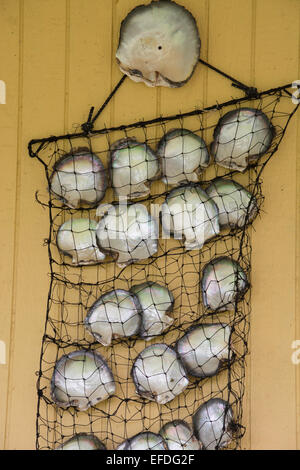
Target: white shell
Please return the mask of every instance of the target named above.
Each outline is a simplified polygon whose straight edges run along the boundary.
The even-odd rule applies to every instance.
[[[142,351],[135,360],[132,370],[132,375],[136,388],[137,393],[143,397],[161,404],[166,404],[182,392],[189,384],[185,371],[177,356],[176,352],[165,344],[153,344]]]
[[[230,257],[220,257],[214,259],[204,267],[201,284],[202,284],[202,295],[204,306],[208,309],[215,311],[219,311],[234,310],[236,302],[240,300],[248,287],[247,275],[238,263]]]
[[[125,441],[118,446],[117,450],[124,450],[128,451],[137,450],[150,450],[154,451],[165,450],[165,444],[163,439],[160,435],[150,432],[142,432]]]
[[[142,309],[141,313],[142,321],[140,332],[140,336],[147,341],[153,339],[153,337],[158,336],[172,324],[174,320],[166,314],[171,311],[172,311],[174,300],[173,296],[167,288],[156,283],[152,282],[145,282],[145,283],[132,287],[131,290],[137,297]]]
[[[180,420],[175,420],[168,423],[159,431],[165,441],[167,446],[168,450],[183,450],[187,451],[192,450],[201,450],[201,446],[200,443],[194,435],[188,424],[184,421]]]
[[[119,44],[116,55],[121,71],[137,82],[143,82],[150,86],[164,86],[175,87],[182,86],[191,76],[198,62],[200,54],[200,41],[196,21],[188,10],[172,1],[153,2],[148,5],[141,5],[131,11],[123,21],[121,26]]]
[[[163,180],[164,184],[177,185],[183,182],[197,182],[199,173],[209,165],[209,154],[205,143],[203,139],[189,130],[183,129],[173,129],[165,134],[159,143],[157,153],[161,160]]]
[[[165,237],[169,234],[173,234],[174,238],[185,238],[185,248],[188,250],[201,249],[206,241],[220,233],[217,207],[213,201],[209,199],[206,193],[198,186],[190,185],[173,189],[166,198],[162,206],[161,217]]]
[[[214,132],[214,140],[211,146],[211,152],[214,157],[217,164],[223,167],[239,171],[243,171],[247,168],[249,164],[256,162],[270,147],[274,136],[274,130],[268,118],[261,110],[250,108],[240,108],[240,109],[228,112],[219,121]]]
[[[160,171],[158,157],[154,153],[145,143],[140,143],[133,139],[121,139],[112,145],[111,154],[111,173],[112,185],[117,196],[133,199],[145,196],[150,193],[150,182],[158,177]]]
[[[54,450],[68,450],[72,451],[85,450],[106,450],[105,446],[97,437],[92,434],[80,433],[75,435],[57,448]]]
[[[218,324],[203,324],[191,329],[181,338],[177,341],[177,351],[183,364],[190,375],[198,377],[205,377],[215,375],[219,369],[221,361],[228,361],[231,357],[231,353],[229,345],[231,330],[230,326],[225,324],[220,323]]]
[[[56,404],[63,408],[74,407],[81,411],[84,411],[100,402],[105,400],[115,392],[115,383],[112,373],[104,359],[97,353],[93,351],[78,350],[63,356],[56,363],[51,382],[51,397]]]
[[[255,197],[241,185],[235,181],[222,178],[216,178],[206,190],[206,192],[210,198],[214,201],[218,208],[219,212],[219,222],[221,228],[226,227],[235,228],[244,226],[246,222],[249,223],[254,220],[254,219],[258,213],[257,203]]]
[[[193,422],[195,435],[203,445],[206,450],[216,450],[227,446],[232,441],[232,434],[231,429],[233,425],[233,413],[230,405],[222,399],[214,398],[201,405],[193,417]]]
[[[128,337],[136,334],[139,330],[141,322],[141,318],[139,314],[140,307],[137,298],[132,294],[124,290],[118,289],[107,293],[101,296],[90,308],[84,323],[86,328],[98,342],[105,346],[109,346],[113,338]]]
[[[57,245],[58,249],[68,256],[72,257],[72,264],[76,266],[97,264],[105,259],[105,254],[101,252],[97,244],[96,237],[97,222],[86,218],[70,219],[61,225],[57,234]]]
[[[101,160],[87,149],[82,148],[71,154],[66,155],[55,164],[51,178],[51,192],[58,196],[68,207],[76,209],[86,204],[89,206],[94,206],[102,200],[105,194],[107,183],[107,178],[105,170]]]
[[[157,253],[158,243],[158,224],[150,215],[145,207],[141,204],[134,204],[130,205],[122,204],[114,206],[109,206],[106,213],[99,223],[97,229],[97,237],[100,247],[109,252],[117,255],[117,263],[121,268],[136,261],[146,259]],[[101,205],[96,213],[101,213]]]

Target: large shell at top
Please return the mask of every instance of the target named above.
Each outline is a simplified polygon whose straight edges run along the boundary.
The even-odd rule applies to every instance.
[[[218,210],[215,204],[199,186],[189,185],[173,189],[166,198],[162,206],[161,217],[162,224],[164,231],[164,236],[170,234],[179,239],[184,238],[185,242],[185,248],[188,250],[201,249],[206,241],[218,234],[220,230],[218,216]]]
[[[63,408],[74,407],[81,411],[87,410],[101,401],[105,400],[115,392],[115,383],[112,373],[104,359],[97,353],[93,351],[79,350],[63,356],[56,363],[51,381],[51,397],[56,404]]]
[[[88,149],[82,148],[71,154],[63,156],[55,165],[50,180],[50,185],[52,193],[59,197],[68,207],[76,209],[84,206],[85,204],[89,206],[94,206],[100,202],[104,197],[107,186],[107,178],[105,169],[101,161],[96,155],[91,153]]]
[[[138,356],[133,364],[132,373],[133,380],[135,384],[137,393],[141,396],[159,404],[166,404],[182,392],[187,387],[189,382],[184,369],[181,363],[178,359],[176,352],[165,344],[153,344],[142,351]]]
[[[204,305],[208,310],[219,311],[234,310],[236,302],[240,300],[249,286],[246,274],[240,265],[234,260],[228,257],[220,257],[214,259],[206,265],[203,271],[201,284],[202,290],[202,296]]]
[[[205,143],[203,139],[189,130],[183,129],[173,129],[165,134],[158,144],[157,153],[161,160],[163,181],[166,184],[173,185],[177,185],[183,182],[197,182],[199,173],[209,165],[209,154]]]
[[[194,435],[188,424],[184,421],[180,420],[175,420],[168,423],[160,430],[161,437],[162,436],[166,443],[168,450],[201,450],[201,446],[200,443]]]
[[[160,170],[158,158],[148,145],[139,142],[134,139],[122,139],[114,143],[111,149],[110,158],[110,166],[112,185],[117,196],[132,199],[142,197],[148,195],[150,191],[150,182],[159,176]]]
[[[100,247],[109,252],[117,256],[117,263],[121,268],[136,261],[146,259],[150,257],[157,252],[158,244],[158,225],[155,219],[151,217],[146,208],[141,204],[135,204],[129,205],[123,204],[119,204],[115,206],[99,206],[97,213],[99,215],[104,212],[104,216],[100,221],[97,228],[97,237]]]
[[[183,337],[178,340],[176,347],[181,360],[187,371],[191,376],[202,377],[212,376],[217,373],[220,367],[221,363],[230,359],[231,355],[229,344],[231,329],[229,325],[219,323],[217,324],[202,324],[188,331]]]
[[[223,178],[216,178],[206,190],[206,192],[210,198],[214,201],[218,208],[219,212],[219,222],[221,228],[226,227],[234,228],[243,227],[247,223],[252,222],[258,213],[258,209],[257,202],[254,196],[242,186],[235,181]]]
[[[57,234],[57,245],[58,249],[68,256],[72,257],[72,264],[76,266],[97,264],[105,259],[105,254],[101,252],[97,244],[96,237],[97,222],[87,218],[70,219],[61,225]]]
[[[206,450],[216,450],[227,446],[232,441],[232,431],[234,427],[233,418],[233,414],[231,406],[223,400],[218,398],[214,398],[201,405],[193,417],[193,423],[195,435],[203,445]]]
[[[91,434],[84,433],[80,433],[75,435],[57,448],[54,450],[72,450],[70,451],[79,450],[106,450],[105,446],[95,435]]]
[[[166,450],[165,442],[161,436],[152,432],[144,432],[140,433],[125,441],[118,446],[117,450],[123,450],[127,451],[134,450],[151,450],[153,451]]]
[[[186,83],[192,75],[200,57],[200,40],[196,22],[191,13],[182,6],[170,1],[160,1],[135,7],[122,22],[118,49],[116,55],[121,71],[137,82],[143,82],[150,86],[180,87]]]
[[[160,334],[165,330],[173,323],[173,319],[166,314],[173,310],[174,299],[172,293],[165,287],[153,282],[145,282],[145,283],[131,287],[131,291],[137,296],[142,309],[141,313],[142,317],[142,323],[139,335],[147,341]]]
[[[274,135],[274,129],[266,115],[261,110],[250,108],[240,108],[240,109],[228,112],[219,121],[214,132],[214,140],[211,146],[211,152],[217,164],[223,167],[239,171],[244,171],[251,163],[255,163],[269,148],[272,142]]]
[[[89,310],[84,323],[86,328],[94,337],[100,343],[105,346],[109,346],[113,338],[129,337],[138,333],[141,323],[141,318],[139,314],[140,306],[136,296],[124,290],[118,289],[102,295],[92,306]]]

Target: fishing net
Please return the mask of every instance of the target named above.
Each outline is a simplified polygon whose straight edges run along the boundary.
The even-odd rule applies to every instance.
[[[37,449],[56,449],[75,435],[77,440],[87,434],[99,439],[110,451],[140,432],[148,432],[143,438],[150,448],[160,449],[151,432],[157,434],[168,422],[182,419],[192,428],[196,413],[200,406],[215,398],[224,400],[223,433],[217,434],[214,427],[207,431],[205,447],[221,448],[224,444],[233,449],[242,448],[242,438],[245,432],[243,401],[245,390],[245,369],[251,308],[251,224],[262,223],[262,170],[276,151],[297,108],[292,102],[287,86],[260,93],[250,92],[244,97],[187,113],[153,119],[113,128],[93,129],[91,116],[82,131],[74,134],[30,141],[28,153],[42,164],[49,192],[46,198],[37,192],[37,201],[49,211],[49,234],[44,242],[48,248],[50,272],[50,284],[38,377],[37,438]],[[251,217],[248,208],[243,223],[234,228],[223,228],[210,235],[201,249],[186,249],[184,238],[163,236],[158,213],[153,213],[152,207],[160,207],[173,189],[159,180],[152,181],[150,194],[132,202],[145,207],[160,227],[156,250],[149,251],[149,256],[119,267],[117,257],[105,252],[105,260],[98,260],[99,244],[96,235],[96,223],[103,218],[94,206],[76,209],[69,207],[50,191],[52,171],[63,156],[89,152],[99,157],[106,168],[110,165],[109,155],[114,143],[120,139],[145,145],[155,151],[160,140],[170,129],[190,130],[207,143],[213,142],[213,134],[220,117],[243,106],[262,110],[269,119],[276,133],[266,153],[243,172],[225,168],[212,162],[198,177],[199,183],[191,182],[190,187],[206,189],[217,176],[233,179],[251,193],[250,203],[255,201],[256,218]],[[224,300],[222,288],[226,275],[203,282],[205,270],[219,260],[236,261],[230,296]],[[75,219],[86,218],[89,236],[88,253],[78,243]],[[67,222],[64,231],[69,231],[71,255],[57,248],[58,229]],[[115,208],[119,202],[109,184],[101,204],[110,202]],[[219,294],[219,303],[211,310],[208,291],[213,287]],[[140,295],[145,282],[159,288],[148,291],[148,297]],[[180,353],[178,340],[184,337],[189,356]],[[221,335],[224,343],[222,349],[213,346],[214,335]],[[191,335],[201,326],[214,324],[213,332],[208,325],[193,340]],[[195,353],[203,346],[208,351],[206,359]],[[147,351],[155,358],[156,369],[152,370]],[[103,336],[105,322],[107,346],[99,342]],[[224,424],[232,412],[233,420],[228,429]],[[87,260],[95,262],[89,265],[80,265],[80,261]],[[198,227],[190,220],[190,227],[195,231]],[[153,323],[146,322],[155,311]],[[207,222],[214,222],[207,211]]]

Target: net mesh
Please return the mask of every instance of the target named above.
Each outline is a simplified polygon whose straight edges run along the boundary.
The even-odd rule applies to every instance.
[[[277,89],[249,98],[242,98],[204,110],[108,129],[33,141],[29,144],[30,154],[43,165],[48,186],[47,197],[37,193],[37,200],[49,210],[49,235],[45,242],[48,248],[50,267],[50,286],[38,378],[37,449],[57,449],[74,437],[78,447],[101,445],[97,438],[109,449],[159,448],[174,440],[188,450],[190,442],[197,446],[186,428],[183,438],[177,427],[183,420],[206,448],[241,448],[245,427],[243,408],[245,388],[245,371],[251,307],[251,227],[262,217],[262,171],[279,146],[295,109],[285,89]],[[244,150],[237,155],[244,137],[249,137],[248,146],[254,156],[262,148],[268,149],[243,172],[208,161],[208,153],[204,143],[211,143],[218,120],[227,113],[245,106],[263,111],[272,124],[273,140],[269,143],[257,133],[258,113],[252,127],[242,134],[235,129],[235,136],[226,143],[233,161],[241,160]],[[171,156],[164,167],[173,183],[188,180],[180,188],[165,184],[158,177],[156,153],[158,147],[160,155]],[[218,200],[202,192],[215,189],[219,176],[235,181],[236,185]],[[127,207],[118,197],[130,194],[141,196]],[[165,442],[158,435],[161,429],[174,420],[173,432],[164,432]],[[178,195],[181,202],[179,213],[171,205]],[[166,208],[165,218],[157,213],[152,207]],[[60,164],[67,157],[73,171]],[[83,166],[76,160],[75,155],[82,155]],[[54,172],[57,178],[54,195],[53,188]],[[99,211],[98,204],[110,204]]]

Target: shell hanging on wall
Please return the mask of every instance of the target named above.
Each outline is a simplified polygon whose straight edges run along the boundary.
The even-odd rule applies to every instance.
[[[179,420],[175,420],[168,423],[160,430],[160,433],[166,443],[168,450],[201,450],[201,444],[194,435],[190,427],[185,421]]]
[[[90,206],[95,206],[102,200],[105,194],[107,186],[107,177],[105,169],[101,161],[96,155],[91,153],[88,148],[79,148],[71,154],[63,156],[54,166],[52,174],[50,178],[50,184],[51,192],[63,201],[69,208],[77,209],[85,205]]]
[[[155,219],[151,217],[146,208],[141,204],[134,204],[130,205],[122,204],[116,205],[100,205],[97,211],[97,215],[104,215],[100,221],[97,228],[97,239],[101,248],[106,251],[116,256],[117,263],[121,268],[136,261],[146,259],[157,253],[158,243],[158,225]]]
[[[220,257],[214,259],[205,266],[203,270],[201,283],[202,291],[202,297],[204,305],[207,309],[214,311],[219,311],[234,310],[236,302],[241,299],[249,286],[246,274],[240,265],[234,259],[227,257]]]
[[[106,450],[105,446],[97,437],[92,434],[84,433],[79,433],[74,436],[54,450],[69,450],[73,451],[82,450]]]
[[[125,441],[117,447],[117,451],[123,450],[127,451],[138,450],[151,450],[153,451],[166,450],[166,445],[161,435],[151,432],[142,432]]]
[[[145,349],[139,354],[134,363],[132,369],[132,375],[136,388],[136,392],[143,397],[161,404],[166,404],[178,395],[183,392],[189,383],[184,369],[180,361],[178,360],[176,352],[165,344],[153,344]]]
[[[184,182],[197,182],[199,173],[209,165],[209,154],[205,142],[201,137],[186,129],[173,129],[165,134],[158,144],[157,154],[160,158],[162,167],[162,179],[165,184],[173,185],[177,185]]]
[[[53,401],[59,406],[63,408],[74,407],[80,411],[84,411],[100,402],[105,400],[115,392],[115,383],[112,373],[105,360],[97,353],[93,351],[79,350],[63,356],[58,360],[55,366],[51,382],[51,396]]]
[[[117,196],[132,199],[138,198],[146,196],[150,193],[150,182],[159,176],[160,170],[158,158],[148,145],[139,142],[131,138],[119,140],[112,145],[110,153],[110,168],[112,185]]]
[[[189,185],[173,189],[166,198],[162,206],[161,217],[162,224],[165,235],[171,234],[177,239],[184,239],[184,245],[187,250],[201,249],[206,241],[215,236],[219,233],[220,229],[219,230],[218,210],[215,204],[199,186]]]
[[[98,342],[105,346],[109,346],[114,338],[130,337],[138,333],[141,324],[140,307],[137,297],[125,290],[117,289],[102,295],[92,306],[89,310],[86,318],[84,324],[86,328]]]
[[[97,264],[103,261],[106,255],[100,250],[97,244],[96,237],[97,222],[87,218],[74,218],[67,221],[60,226],[58,231],[56,240],[58,249],[66,255],[72,257],[72,264],[76,266]]]
[[[220,323],[216,324],[202,324],[193,328],[177,341],[176,348],[182,362],[189,374],[196,377],[206,377],[215,375],[218,371],[222,363],[228,361],[231,357],[230,345],[229,344],[231,329],[229,325]]]
[[[137,297],[141,306],[142,312],[141,310],[142,321],[139,335],[147,341],[153,339],[153,337],[160,335],[164,331],[173,323],[173,319],[166,314],[173,310],[174,299],[172,293],[165,287],[153,282],[145,282],[145,283],[131,287],[131,290]]]
[[[231,441],[233,437],[232,430],[234,429],[233,414],[231,406],[223,400],[218,398],[213,398],[200,406],[193,417],[193,423],[195,435],[203,445],[206,450],[216,450],[227,446]]]
[[[261,156],[267,152],[271,145],[275,132],[267,116],[260,109],[246,108],[241,108],[236,110],[226,113],[219,121],[214,131],[214,140],[211,146],[211,152],[217,164],[223,167],[243,172],[251,164],[256,163]]]
[[[137,82],[143,82],[149,86],[181,87],[190,79],[199,60],[201,43],[196,22],[193,16],[188,10],[172,1],[153,2],[148,5],[141,5],[133,9],[122,22],[120,33],[119,44],[116,56],[121,71]]]
[[[258,208],[256,198],[248,191],[245,188],[235,181],[223,178],[217,178],[211,182],[208,188],[206,188],[206,192],[210,198],[214,201],[218,208],[219,212],[219,221],[221,229],[226,227],[233,228],[242,227],[247,223],[252,222],[258,213]]]

